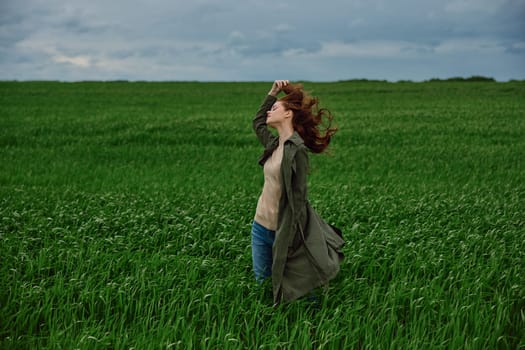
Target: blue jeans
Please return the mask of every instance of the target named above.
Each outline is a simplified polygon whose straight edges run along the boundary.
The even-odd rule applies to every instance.
[[[272,266],[272,248],[275,238],[275,232],[266,228],[255,221],[253,221],[252,228],[252,253],[253,269],[257,283],[262,283],[267,278],[271,276]]]

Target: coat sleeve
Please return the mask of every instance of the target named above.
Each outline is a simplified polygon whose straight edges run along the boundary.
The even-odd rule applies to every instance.
[[[269,131],[266,122],[266,112],[269,111],[277,99],[275,96],[267,95],[256,114],[253,120],[253,128],[260,142],[264,147],[268,147],[269,144],[273,142],[276,137]]]

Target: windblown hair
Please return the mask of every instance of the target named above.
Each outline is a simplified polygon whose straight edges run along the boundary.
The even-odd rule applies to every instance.
[[[314,153],[321,153],[326,150],[330,142],[331,138],[336,132],[337,128],[332,126],[333,117],[330,111],[324,108],[319,108],[319,99],[311,96],[303,90],[302,84],[288,84],[283,90],[286,95],[279,99],[285,108],[293,111],[292,125],[302,138],[306,146]]]

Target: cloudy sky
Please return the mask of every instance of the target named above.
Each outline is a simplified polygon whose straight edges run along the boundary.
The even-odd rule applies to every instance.
[[[0,0],[0,80],[132,80],[269,81],[280,78],[296,80],[331,81],[357,78],[418,81],[434,78],[480,75],[493,77],[498,80],[525,79],[525,0],[212,0]]]

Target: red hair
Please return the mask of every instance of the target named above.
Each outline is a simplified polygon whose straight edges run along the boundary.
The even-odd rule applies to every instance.
[[[324,108],[319,109],[319,99],[311,96],[303,90],[302,84],[288,84],[283,90],[286,95],[279,99],[287,110],[292,110],[293,114],[292,123],[295,131],[297,131],[304,141],[305,145],[314,153],[322,153],[328,147],[331,138],[337,131],[337,127],[331,127],[333,117],[330,111]],[[324,124],[325,126],[321,132],[320,126]]]

